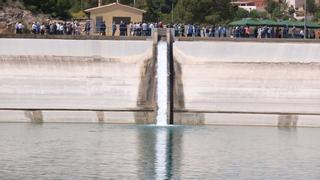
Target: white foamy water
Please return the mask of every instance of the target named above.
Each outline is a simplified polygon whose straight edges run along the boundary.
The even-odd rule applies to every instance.
[[[167,115],[168,109],[167,105],[168,99],[168,71],[167,66],[168,62],[167,57],[167,44],[165,41],[161,41],[158,43],[157,66],[157,75],[158,79],[157,84],[157,108],[158,106],[157,115],[157,125],[159,126],[163,126],[167,125]]]

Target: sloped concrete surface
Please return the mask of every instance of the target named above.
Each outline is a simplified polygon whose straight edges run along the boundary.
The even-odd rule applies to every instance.
[[[152,41],[111,41],[79,40],[56,40],[34,39],[0,39],[0,108],[10,108],[17,109],[21,108],[68,109],[100,109],[110,110],[110,113],[103,112],[100,115],[95,112],[57,112],[56,114],[48,112],[43,112],[40,117],[46,122],[103,122],[107,121],[123,123],[136,121],[133,119],[117,118],[121,112],[116,112],[112,113],[112,110],[124,110],[151,108],[142,106],[138,107],[139,92],[141,83],[141,79],[146,68],[145,64],[152,59]],[[0,121],[10,121],[16,116],[12,111],[1,111]],[[24,113],[20,113],[19,117],[20,121],[25,121],[26,118],[31,120],[34,113],[29,113],[29,117]],[[133,112],[129,115],[124,116],[120,115],[120,117],[133,117]],[[8,118],[4,115],[8,112]]]
[[[320,47],[318,43],[279,43],[245,42],[176,42],[174,45],[174,59],[180,64],[181,68],[184,98],[184,110],[188,112],[204,112],[204,124],[267,125],[289,124],[291,126],[320,126],[320,116],[300,116],[297,117],[298,123],[282,123],[289,118],[284,118],[276,112],[290,114],[294,113],[303,114],[320,114]],[[242,112],[250,115],[229,114],[214,114],[220,111],[231,112]],[[290,117],[289,121],[295,121],[296,117]],[[262,115],[273,113],[274,111],[274,115]],[[251,116],[250,112],[256,113]],[[312,117],[313,123],[309,122]],[[265,120],[269,117],[270,121]]]

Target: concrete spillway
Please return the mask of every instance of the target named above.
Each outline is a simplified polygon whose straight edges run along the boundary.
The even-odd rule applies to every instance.
[[[0,111],[0,121],[19,122],[41,121],[48,122],[95,122],[118,123],[153,123],[153,87],[152,83],[153,79],[152,41],[116,41],[78,40],[56,40],[34,39],[0,39],[0,109],[16,109],[18,111],[4,110]],[[27,111],[17,109],[58,109],[57,111]],[[81,111],[86,109],[95,109],[98,111]],[[63,108],[67,111],[59,111]]]
[[[220,124],[249,125],[302,126],[320,126],[320,91],[320,46],[316,43],[296,43],[236,42],[228,42],[215,41],[211,42],[176,42],[174,45],[174,56],[176,63],[180,69],[181,82],[183,85],[183,105],[176,105],[175,121],[182,123]]]
[[[0,46],[0,122],[91,122],[114,123],[155,123],[156,99],[167,99],[168,118],[173,107],[175,124],[208,124],[293,126],[305,126],[320,127],[320,47],[318,43],[279,42],[241,42],[223,41],[201,42],[175,42],[173,46],[174,63],[169,57],[167,66],[173,78],[162,84],[167,84],[167,95],[161,98],[156,96],[156,55],[157,43],[150,41],[56,40],[36,39],[9,39],[1,38]],[[163,47],[159,45],[159,56],[172,54],[171,48],[166,50],[164,42]]]

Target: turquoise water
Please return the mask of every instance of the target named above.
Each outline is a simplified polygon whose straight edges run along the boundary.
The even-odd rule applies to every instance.
[[[269,179],[301,179],[305,180],[320,179],[320,129],[312,128],[285,129],[270,127],[229,127],[219,126],[215,127],[209,126],[177,126],[167,127],[124,125],[80,124],[0,124],[0,179]]]

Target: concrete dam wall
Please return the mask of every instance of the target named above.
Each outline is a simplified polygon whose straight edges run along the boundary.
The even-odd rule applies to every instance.
[[[155,40],[114,40],[26,39],[0,38],[0,122],[89,122],[112,123],[139,123],[144,124],[155,123],[157,78],[156,73],[157,56]],[[296,127],[297,126],[320,127],[320,47],[317,43],[307,42],[256,42],[234,41],[175,41],[172,46],[168,45],[169,75],[169,113],[174,124],[184,124],[243,125],[254,125]]]
[[[154,106],[154,67],[152,41],[133,41],[69,40],[23,39],[0,39],[0,122],[94,122],[117,123],[152,123],[154,118],[153,110]]]
[[[316,43],[297,43],[289,42],[285,43],[243,42],[236,42],[216,41],[204,42],[198,41],[186,42],[180,41],[174,43],[173,52],[175,64],[175,122],[183,124],[202,124],[259,125],[284,126],[305,126],[320,127],[320,46]]]

